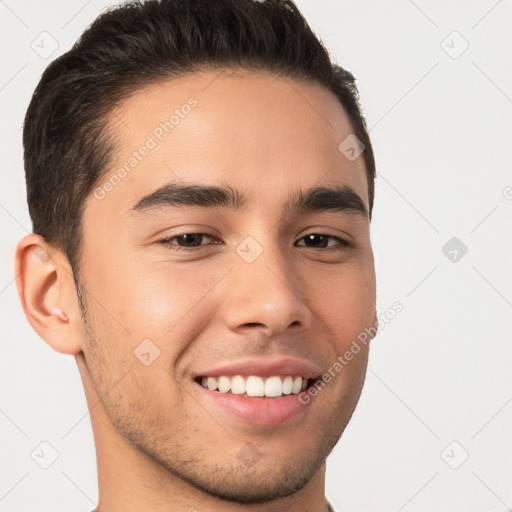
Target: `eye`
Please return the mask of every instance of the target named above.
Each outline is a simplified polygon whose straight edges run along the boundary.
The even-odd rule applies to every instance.
[[[315,233],[311,233],[302,238],[299,242],[303,240],[306,241],[305,247],[317,249],[329,248],[333,247],[338,249],[342,249],[350,246],[350,243],[343,239],[342,238],[330,235]],[[333,244],[329,243],[329,239],[333,240],[337,242]]]
[[[172,250],[179,251],[185,251],[201,247],[208,244],[201,244],[206,239],[210,239],[215,240],[212,236],[202,233],[183,233],[185,234],[178,235],[158,241],[159,243]],[[217,244],[220,243],[218,240],[213,243]],[[173,243],[174,240],[178,243]]]
[[[202,233],[186,233],[160,240],[156,242],[173,251],[192,251],[208,245],[218,245],[223,243],[208,234]],[[350,243],[343,239],[335,236],[317,233],[313,233],[305,236],[297,242],[297,246],[316,249],[328,249],[332,248],[340,250],[350,246]],[[214,240],[213,244],[201,243],[208,239]],[[306,244],[300,244],[300,242],[304,240]]]

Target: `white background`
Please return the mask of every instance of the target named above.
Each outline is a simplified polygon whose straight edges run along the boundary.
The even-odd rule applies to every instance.
[[[404,0],[380,1],[299,0],[298,5],[336,59],[356,75],[376,155],[378,174],[372,236],[376,256],[379,312],[398,300],[404,308],[373,341],[366,384],[354,416],[328,462],[326,494],[338,511],[504,512],[512,507],[511,275],[511,139],[512,131],[511,0],[449,1]],[[73,357],[53,352],[31,329],[22,311],[14,284],[13,259],[16,242],[31,229],[25,198],[21,136],[23,116],[42,71],[50,61],[67,49],[108,3],[104,0],[38,1],[1,0],[0,5],[2,64],[0,71],[1,133],[0,244],[0,305],[2,342],[0,346],[0,512],[91,510],[98,500],[93,438],[81,381]],[[44,440],[53,446],[59,457],[47,470],[39,467],[30,455]],[[455,263],[441,249],[454,236],[469,249],[464,257],[459,248]],[[55,52],[45,60],[31,48],[46,36],[45,49],[52,49],[45,31],[59,44]]]

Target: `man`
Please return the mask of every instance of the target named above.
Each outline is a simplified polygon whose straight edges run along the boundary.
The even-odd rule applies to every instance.
[[[368,357],[368,343],[360,343],[350,359],[342,357],[366,331],[375,334],[375,275],[369,228],[374,192],[375,163],[352,75],[333,63],[292,2],[283,0],[164,0],[127,4],[101,15],[69,52],[52,62],[43,75],[26,114],[24,140],[28,203],[34,231],[20,241],[16,253],[17,287],[28,321],[54,350],[75,356],[84,385],[96,444],[100,510],[104,512],[153,511],[332,511],[325,495],[325,461],[350,419],[362,390]]]

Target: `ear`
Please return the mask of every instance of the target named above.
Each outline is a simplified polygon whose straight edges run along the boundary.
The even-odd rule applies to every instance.
[[[79,327],[82,321],[71,267],[65,255],[46,242],[41,236],[31,233],[23,238],[17,245],[15,259],[15,271],[17,288],[26,317],[33,328],[53,349],[64,354],[76,354],[81,351],[81,341],[82,331]]]

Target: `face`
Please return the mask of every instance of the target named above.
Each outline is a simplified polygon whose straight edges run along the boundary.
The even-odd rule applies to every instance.
[[[104,180],[87,200],[83,216],[83,254],[80,278],[86,315],[83,351],[90,383],[117,434],[178,478],[206,492],[229,500],[255,502],[286,496],[300,489],[318,472],[349,421],[360,394],[367,365],[368,346],[364,346],[341,370],[338,357],[348,351],[361,332],[375,323],[375,275],[369,232],[367,180],[362,156],[348,160],[337,147],[353,131],[345,113],[335,97],[320,85],[280,79],[269,74],[196,74],[174,81],[152,85],[124,101],[110,121],[118,150]],[[330,380],[310,391],[330,368]]]

